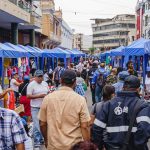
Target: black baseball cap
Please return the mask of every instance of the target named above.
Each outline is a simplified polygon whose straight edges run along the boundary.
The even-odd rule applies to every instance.
[[[72,84],[76,79],[76,75],[75,71],[68,69],[66,70],[62,73],[61,78],[62,79],[64,83],[68,84]]]
[[[140,87],[140,82],[139,78],[133,75],[129,75],[131,76],[126,77],[124,83],[124,88],[131,88],[136,89]]]

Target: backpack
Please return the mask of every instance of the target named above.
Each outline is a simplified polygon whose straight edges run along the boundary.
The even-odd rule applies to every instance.
[[[65,69],[63,68],[57,68],[56,70],[54,79],[57,80],[59,80],[62,74],[64,73]]]

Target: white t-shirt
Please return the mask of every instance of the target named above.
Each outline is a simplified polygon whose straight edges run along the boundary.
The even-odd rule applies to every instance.
[[[77,71],[82,72],[84,66],[85,65],[80,62],[76,67]]]
[[[2,86],[0,84],[0,94],[4,93],[3,92]]]
[[[48,84],[44,81],[43,80],[41,84],[40,84],[35,81],[33,81],[28,85],[27,90],[27,95],[31,95],[44,94],[48,94],[49,90]],[[43,98],[37,98],[39,99],[34,99],[32,100],[31,98],[31,104],[30,102],[31,106],[32,107],[36,107],[40,108],[41,104],[42,104]]]
[[[18,86],[14,84],[16,83],[14,82],[18,82],[14,79],[11,79],[10,85],[10,89],[11,88],[16,92],[18,92]]]
[[[45,73],[43,77],[45,82],[49,80],[49,77],[47,73]]]

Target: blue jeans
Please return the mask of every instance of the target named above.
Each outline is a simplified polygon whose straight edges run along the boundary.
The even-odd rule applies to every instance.
[[[33,126],[33,133],[34,141],[34,145],[38,145],[43,143],[44,141],[43,137],[41,133],[39,123],[39,119],[37,118],[40,108],[31,107],[31,111],[33,123],[34,123]]]
[[[4,101],[2,100],[0,100],[0,107],[3,108],[4,108]]]
[[[96,84],[95,93],[95,99],[96,103],[100,102],[101,100],[102,94],[102,90],[103,88],[97,85]]]

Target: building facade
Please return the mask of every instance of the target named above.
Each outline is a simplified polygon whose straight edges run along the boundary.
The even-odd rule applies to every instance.
[[[73,31],[72,30],[64,20],[62,20],[61,33],[61,43],[60,47],[70,49],[74,48],[72,47],[73,45]]]
[[[73,48],[75,48],[85,52],[88,52],[90,50],[88,49],[92,47],[92,43],[93,37],[90,35],[85,35],[81,33],[76,33],[78,34],[74,34],[73,39]]]
[[[24,44],[29,44],[32,46],[36,45],[35,40],[36,38],[39,42],[40,39],[40,32],[35,33],[35,29],[40,29],[42,24],[41,15],[35,12],[37,8],[33,3],[38,0],[1,0],[0,3],[0,42],[10,42],[14,44],[21,44],[26,45]],[[36,46],[40,46],[40,45],[38,41],[37,43],[38,45]],[[38,1],[39,3],[41,2],[39,1]]]
[[[75,34],[73,36],[73,48],[75,48],[81,51],[83,46],[83,34],[79,33]]]
[[[62,17],[62,11],[60,10],[56,11],[55,9],[55,5],[54,0],[43,0],[41,1],[42,15],[42,34],[47,37],[45,38],[43,38],[42,45],[43,48],[47,48],[50,49],[54,48],[60,45],[61,43],[61,33]]]
[[[136,39],[138,39],[143,36],[143,16],[145,8],[144,9],[144,4],[143,0],[138,0],[136,7],[136,22],[137,20],[136,25]]]
[[[93,43],[92,45],[93,40],[93,36],[91,35],[83,35],[83,47],[82,51],[87,52],[89,52],[89,49],[93,47]]]
[[[92,24],[93,36],[93,47],[101,51],[113,49],[123,45],[126,46],[131,43],[135,40],[136,30],[135,23],[136,25],[136,20],[135,15],[125,14],[121,15],[118,15],[113,18],[107,19],[91,19],[94,20],[94,24]]]
[[[138,37],[138,38],[142,37],[148,39],[150,39],[150,0],[140,0],[142,1],[138,1],[136,8],[137,20],[138,20],[137,25],[137,32],[138,34],[140,30],[141,32],[139,33],[141,33]],[[139,31],[139,26],[141,27]]]

